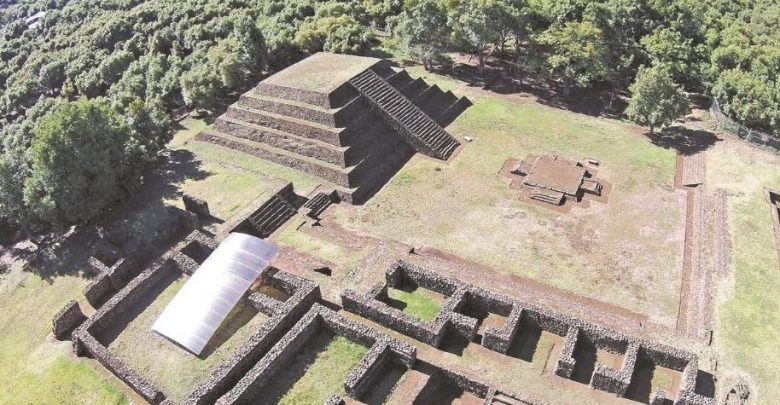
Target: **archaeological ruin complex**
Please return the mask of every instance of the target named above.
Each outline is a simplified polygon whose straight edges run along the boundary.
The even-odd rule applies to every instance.
[[[169,230],[154,241],[168,250],[146,261],[105,248],[95,252],[88,265],[95,276],[84,291],[85,302],[70,301],[53,319],[52,332],[57,339],[71,339],[74,354],[91,357],[133,391],[142,400],[152,404],[229,404],[274,403],[268,388],[282,380],[299,354],[312,348],[319,339],[343,339],[362,348],[364,354],[337,385],[325,404],[389,403],[518,405],[551,403],[528,394],[513,379],[512,361],[543,361],[531,384],[564,388],[566,395],[593,395],[595,403],[715,405],[713,367],[694,350],[657,338],[663,333],[640,335],[634,332],[656,327],[622,321],[626,313],[594,300],[579,299],[522,281],[511,295],[499,281],[478,285],[481,267],[451,254],[440,254],[427,263],[422,249],[333,226],[325,217],[341,203],[363,203],[375,193],[417,152],[446,164],[462,146],[445,128],[472,104],[469,100],[414,78],[382,59],[318,53],[260,82],[198,136],[196,140],[221,145],[313,175],[323,183],[300,196],[294,184],[288,182],[248,203],[247,208],[231,218],[212,218],[208,202],[184,194],[181,209],[173,209]],[[163,291],[179,282],[188,283],[206,261],[238,235],[249,235],[274,245],[289,228],[328,236],[350,251],[364,250],[371,240],[377,247],[346,271],[289,246],[279,247],[279,256],[257,268],[257,279],[241,280],[242,289],[233,294],[262,323],[251,326],[247,340],[210,365],[205,377],[182,394],[171,392],[144,369],[135,367],[115,345],[144,311],[167,299]],[[579,162],[553,153],[508,160],[496,178],[512,180],[510,186],[532,201],[554,206],[569,206],[587,197],[604,203],[612,186],[597,178],[600,162],[588,158]],[[437,310],[429,320],[411,312],[396,298],[399,293],[439,298]],[[169,328],[165,333],[147,333],[137,352],[156,347],[185,351]],[[228,332],[208,330],[210,339],[186,353],[192,361],[208,359],[224,341],[210,336]],[[651,389],[653,372],[663,369],[669,384]],[[466,266],[468,271],[456,277],[441,270],[449,266]],[[777,195],[768,194],[777,222]],[[541,350],[542,334],[555,343]],[[594,308],[598,315],[588,319],[582,314]],[[544,295],[544,301],[529,300],[529,295]],[[494,378],[504,367],[507,379]]]

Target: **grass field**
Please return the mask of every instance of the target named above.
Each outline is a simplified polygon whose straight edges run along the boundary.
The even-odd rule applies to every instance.
[[[708,184],[726,189],[729,193],[728,210],[733,247],[732,258],[732,270],[733,278],[726,281],[719,292],[721,302],[718,312],[716,334],[717,347],[725,364],[748,372],[759,389],[757,403],[769,403],[771,398],[780,397],[780,365],[776,359],[780,358],[780,271],[769,204],[764,197],[764,187],[780,189],[780,173],[778,169],[778,158],[772,154],[755,150],[746,145],[732,141],[719,144],[708,153]]]
[[[442,306],[442,298],[436,296],[437,294],[418,288],[412,291],[407,291],[402,289],[388,288],[388,294],[391,299],[400,302],[402,307],[402,311],[423,321],[430,321],[435,318]]]
[[[570,113],[536,104],[518,104],[495,97],[483,97],[447,129],[461,139],[465,133],[475,137],[449,165],[417,154],[372,200],[359,209],[342,204],[333,210],[334,220],[347,227],[385,238],[395,239],[414,246],[433,246],[491,266],[496,269],[533,278],[573,292],[613,303],[654,317],[658,321],[673,326],[677,313],[684,230],[684,195],[673,189],[675,151],[653,146],[639,128],[619,122]],[[595,158],[603,162],[597,176],[614,186],[608,205],[595,202],[586,210],[576,208],[568,215],[518,201],[519,196],[498,173],[508,157],[520,158],[548,151],[556,151],[573,158]]]
[[[49,282],[34,274],[15,268],[0,276],[0,388],[0,403],[17,404],[127,404],[123,395],[85,361],[73,361],[70,341],[58,342],[50,336],[52,316],[70,299],[79,298],[87,280],[77,275],[58,276]]]
[[[344,398],[348,397],[344,391],[344,379],[352,368],[358,364],[368,349],[345,338],[324,333],[320,333],[312,337],[303,348],[272,381],[276,381],[263,391],[263,399],[257,403],[277,403],[281,405],[316,404],[324,403],[332,395],[338,395]]]

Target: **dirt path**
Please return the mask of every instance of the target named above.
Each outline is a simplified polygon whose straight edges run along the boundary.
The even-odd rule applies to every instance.
[[[704,150],[689,154],[678,154],[675,178],[675,186],[686,191],[687,199],[683,265],[681,276],[680,293],[676,330],[678,334],[711,345],[712,333],[712,274],[724,272],[728,261],[728,245],[725,192],[708,188],[705,183],[706,173],[705,163],[706,157]]]

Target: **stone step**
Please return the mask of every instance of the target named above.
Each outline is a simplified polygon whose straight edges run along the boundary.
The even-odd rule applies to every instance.
[[[388,83],[397,89],[402,88],[410,84],[413,80],[405,69],[397,72],[389,77],[385,79]]]
[[[254,109],[306,120],[333,127],[336,127],[336,122],[335,115],[338,109],[328,109],[309,104],[299,102],[261,94],[253,90],[240,95],[239,103]]]
[[[212,128],[208,128],[196,135],[195,139],[200,141],[209,142],[236,150],[285,166],[322,178],[338,186],[348,189],[357,187],[352,174],[358,165],[345,168],[312,158],[264,144],[235,137],[218,131]]]
[[[346,129],[327,126],[316,122],[296,118],[265,111],[258,110],[244,105],[234,104],[227,108],[226,116],[247,122],[305,137],[311,138],[337,146],[344,146],[348,138]]]
[[[216,120],[213,127],[221,132],[252,141],[263,143],[295,153],[311,157],[344,167],[346,166],[345,155],[349,147],[336,146],[314,139],[302,137],[282,131],[239,120],[223,115]]]
[[[328,94],[277,85],[264,82],[259,82],[255,88],[256,91],[261,94],[287,100],[314,105],[325,109],[332,108]]]
[[[320,192],[311,199],[304,204],[304,208],[307,208],[309,211],[307,215],[314,218],[318,218],[321,213],[330,206],[333,202],[330,194]]]

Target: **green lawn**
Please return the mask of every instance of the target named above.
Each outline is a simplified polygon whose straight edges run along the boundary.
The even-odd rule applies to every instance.
[[[262,403],[277,403],[281,405],[322,404],[332,395],[340,395],[343,399],[347,397],[344,388],[344,381],[350,370],[358,364],[368,349],[345,338],[340,336],[335,337],[325,332],[312,337],[303,348],[274,379],[275,383],[264,390],[264,397]]]
[[[684,232],[685,196],[673,188],[675,151],[655,146],[644,136],[640,128],[617,121],[591,117],[535,104],[520,104],[493,96],[483,96],[447,129],[460,140],[465,134],[474,137],[448,165],[420,155],[413,157],[383,189],[361,208],[334,206],[332,219],[344,226],[379,237],[397,240],[413,246],[432,246],[489,265],[495,269],[532,278],[564,289],[650,315],[660,322],[674,327],[677,312]],[[507,158],[520,158],[549,151],[557,152],[575,159],[592,158],[602,161],[597,177],[614,185],[607,204],[593,202],[588,210],[576,208],[568,215],[519,201],[519,193],[508,188],[508,180],[498,174]]]
[[[753,150],[742,144],[729,145],[718,145],[710,154],[708,161],[708,182],[729,190],[728,211],[733,246],[732,259],[733,278],[723,283],[719,292],[721,303],[718,313],[715,340],[722,359],[729,367],[741,369],[749,373],[759,389],[756,403],[767,403],[780,395],[780,364],[776,359],[780,358],[780,272],[769,203],[764,198],[764,186],[780,190],[780,175],[777,158],[768,153]]]
[[[88,281],[76,275],[58,276],[50,283],[36,275],[16,268],[0,276],[0,388],[0,403],[19,404],[123,404],[128,402],[122,394],[84,360],[73,360],[70,341],[59,342],[50,337],[52,316],[70,299],[80,298],[81,291]]]
[[[434,319],[440,310],[442,305],[442,298],[433,296],[436,293],[431,293],[419,288],[412,291],[408,291],[393,288],[388,290],[388,294],[390,298],[401,302],[403,307],[402,311],[423,321],[430,321]]]

